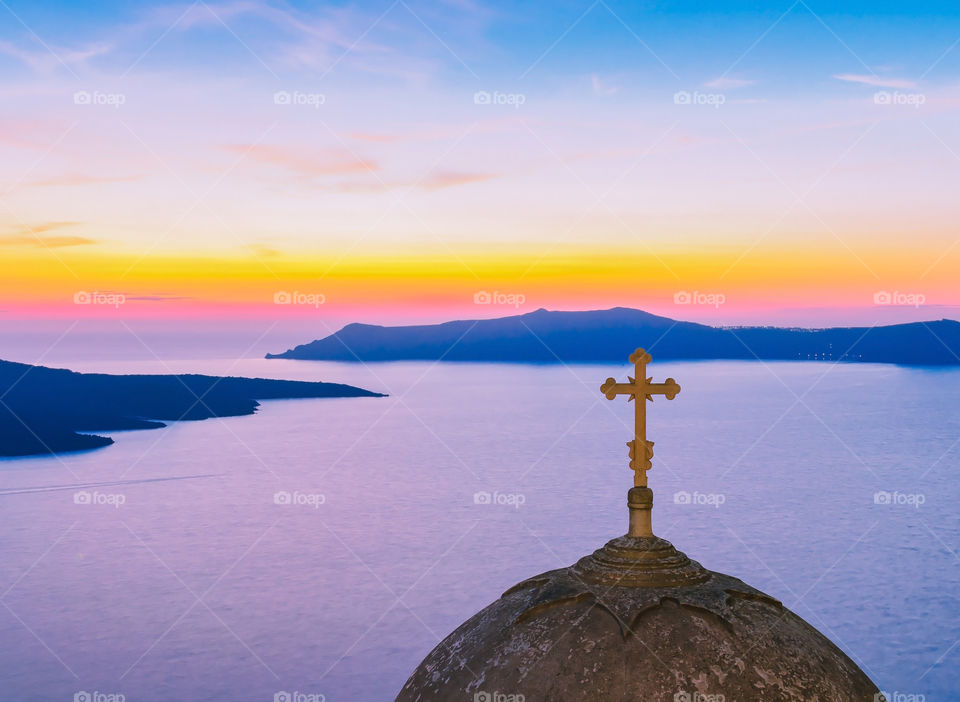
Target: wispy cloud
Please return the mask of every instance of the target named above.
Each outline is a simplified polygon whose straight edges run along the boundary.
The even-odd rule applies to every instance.
[[[61,66],[82,65],[92,58],[108,53],[113,47],[107,43],[99,43],[76,49],[57,47],[47,47],[35,42],[35,48],[24,49],[9,41],[0,41],[0,52],[17,59],[39,73],[50,73]]]
[[[361,193],[381,193],[396,189],[413,188],[429,191],[433,191],[487,181],[498,177],[500,175],[489,173],[441,171],[436,171],[415,182],[405,181],[385,181],[381,180],[369,181],[345,181],[337,184],[334,189],[339,192],[356,194]]]
[[[379,164],[372,160],[360,158],[345,149],[328,149],[311,153],[270,145],[230,144],[223,148],[260,164],[275,166],[293,173],[310,178],[325,176],[375,172],[380,170]]]
[[[907,89],[916,87],[916,82],[910,80],[859,74],[837,74],[832,77],[842,81],[862,84],[874,87],[878,87],[898,89]]]
[[[395,142],[401,140],[400,135],[372,132],[352,132],[345,135],[349,138],[360,141],[379,143],[386,143]]]
[[[104,184],[131,182],[139,180],[144,176],[140,175],[120,176],[98,176],[83,174],[67,174],[65,175],[33,180],[25,184],[28,187],[69,187]]]
[[[0,247],[51,248],[56,248],[83,245],[89,245],[99,243],[95,240],[80,236],[60,235],[50,236],[46,233],[80,224],[79,222],[61,221],[51,221],[30,225],[19,225],[11,228],[14,233],[0,235]]]
[[[196,30],[226,31],[243,41],[247,49],[270,71],[285,69],[308,69],[323,74],[348,65],[354,70],[416,82],[428,80],[439,68],[438,61],[413,55],[405,49],[412,36],[417,36],[422,29],[420,22],[401,2],[383,9],[364,9],[361,4],[336,7],[319,7],[304,11],[285,3],[272,3],[261,0],[228,0],[224,2],[202,2],[191,5],[175,4],[161,7],[148,14],[129,34],[133,36],[149,36],[157,31],[186,33]],[[463,20],[467,13],[460,9],[452,9],[431,21],[430,25],[457,29],[471,26],[475,19]],[[271,32],[284,36],[282,41],[258,41],[247,38]]]
[[[12,119],[0,119],[0,144],[20,149],[47,151],[57,139],[58,133],[62,134],[66,126],[32,114],[32,118]],[[4,107],[10,107],[6,102]]]
[[[0,247],[48,248],[56,248],[97,244],[96,240],[78,236],[46,236],[23,234],[0,235]]]
[[[239,154],[250,160],[263,165],[272,166],[311,180],[327,176],[364,175],[373,176],[383,170],[376,160],[363,158],[345,149],[327,149],[311,152],[296,151],[291,148],[268,145],[255,145],[233,144],[222,147],[229,151]],[[397,188],[412,187],[432,191],[489,180],[498,175],[483,172],[453,171],[433,171],[417,182],[379,177],[337,183],[332,186],[336,191],[352,193],[377,193]]]
[[[260,258],[274,258],[279,256],[283,253],[275,248],[262,244],[254,243],[247,246],[254,254],[256,256]]]
[[[58,229],[76,226],[81,222],[69,221],[50,221],[32,225],[22,224],[13,228],[20,233],[32,233],[39,234]]]
[[[430,14],[429,31],[453,33],[465,40],[475,36],[479,24],[484,27],[483,13],[472,13],[458,7],[436,8],[431,13],[419,8],[416,15],[402,3],[378,9],[354,4],[298,9],[287,3],[276,3],[265,0],[231,0],[203,2],[185,1],[160,4],[141,12],[135,21],[104,26],[104,39],[66,47],[28,37],[16,41],[0,40],[0,52],[16,59],[37,73],[49,74],[64,66],[76,77],[73,67],[84,67],[92,58],[110,56],[121,70],[129,70],[148,58],[170,51],[170,37],[181,35],[202,35],[205,41],[240,43],[256,61],[273,74],[285,68],[315,70],[321,75],[343,68],[415,82],[429,81],[443,65],[437,57],[409,52],[410,43],[420,44],[425,30],[418,17]],[[426,44],[434,54],[445,54],[442,43],[432,39]]]
[[[462,185],[486,181],[498,177],[494,174],[441,171],[433,173],[428,176],[419,183],[419,187],[428,190],[437,190]]]
[[[146,295],[132,295],[124,294],[125,301],[163,302],[192,300],[196,298],[190,296],[183,296],[162,294]]]
[[[721,76],[704,84],[704,87],[720,90],[731,90],[750,86],[755,84],[756,80],[729,77],[725,76]]]
[[[592,86],[595,94],[603,96],[607,96],[615,94],[619,91],[620,87],[612,82],[602,79],[598,74],[594,73],[591,77]]]

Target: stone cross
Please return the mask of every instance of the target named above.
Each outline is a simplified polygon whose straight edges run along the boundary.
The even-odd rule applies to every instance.
[[[653,359],[643,348],[639,348],[628,358],[635,366],[635,377],[628,377],[629,383],[617,383],[614,378],[608,378],[601,386],[601,392],[611,401],[618,395],[628,395],[628,401],[637,401],[635,407],[635,439],[627,443],[630,460],[630,468],[634,470],[634,486],[647,488],[646,471],[650,469],[654,442],[646,440],[646,400],[652,401],[655,394],[665,395],[668,400],[672,400],[680,391],[680,387],[673,378],[667,378],[664,383],[652,383],[652,377],[646,377],[646,365]]]

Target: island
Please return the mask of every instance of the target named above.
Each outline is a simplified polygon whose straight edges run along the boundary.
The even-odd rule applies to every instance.
[[[396,326],[351,323],[333,334],[277,354],[267,354],[266,358],[368,362],[407,360],[558,363],[587,362],[618,362],[639,346],[656,350],[658,360],[788,360],[890,363],[920,365],[960,365],[960,321],[943,320],[870,327],[840,327],[816,329],[768,327],[717,327],[655,315],[636,309],[619,307],[592,311],[550,311],[542,309],[529,313],[493,319],[452,321],[434,325]]]
[[[384,397],[385,395],[345,384],[199,375],[116,375],[76,372],[0,360],[0,456],[23,456],[98,448],[112,444],[114,439],[91,432],[102,431],[161,428],[168,421],[192,420],[253,414],[259,405],[258,399]]]

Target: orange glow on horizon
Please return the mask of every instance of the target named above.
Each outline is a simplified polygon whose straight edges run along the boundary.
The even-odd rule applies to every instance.
[[[110,304],[74,304],[74,295],[85,293],[123,295],[122,315],[152,318],[281,317],[311,316],[318,313],[368,317],[374,309],[387,318],[396,313],[441,319],[472,306],[473,296],[480,291],[496,292],[523,300],[514,309],[593,309],[620,306],[648,308],[672,304],[674,294],[684,291],[723,295],[725,308],[754,313],[771,308],[868,306],[876,290],[914,290],[916,280],[930,264],[920,252],[909,256],[900,250],[875,248],[863,259],[838,246],[831,253],[783,246],[745,254],[737,250],[647,252],[642,246],[628,256],[613,250],[556,245],[541,251],[530,250],[506,254],[469,250],[438,254],[328,255],[240,254],[232,256],[98,254],[86,249],[32,250],[7,257],[8,272],[0,282],[0,303],[7,314],[19,317],[79,317],[115,314]],[[948,304],[956,286],[945,265],[926,275],[922,292],[928,304]],[[300,304],[274,304],[274,297],[283,293],[297,294],[307,301]],[[478,316],[497,316],[511,312],[500,307],[479,310]]]

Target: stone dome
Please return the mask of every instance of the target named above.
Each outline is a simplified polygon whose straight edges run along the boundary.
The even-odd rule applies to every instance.
[[[404,685],[397,701],[460,700],[479,702],[553,701],[738,702],[790,700],[800,702],[874,702],[881,699],[876,686],[837,646],[777,600],[733,577],[707,570],[659,537],[627,535],[613,540],[571,566],[532,577],[507,590],[499,599],[462,624],[430,653]],[[632,512],[643,507],[636,499],[638,488],[633,488],[630,505]]]
[[[822,634],[775,599],[730,576],[708,570],[653,534],[651,519],[653,492],[646,486],[654,445],[646,439],[645,404],[657,394],[672,400],[681,390],[673,378],[654,384],[645,372],[651,356],[641,347],[628,358],[636,366],[628,384],[608,378],[599,389],[609,400],[625,394],[635,402],[635,438],[627,444],[636,484],[628,491],[629,531],[569,567],[548,572],[523,581],[456,629],[427,656],[399,692],[398,702],[442,701],[507,702],[627,701],[650,702],[881,702],[884,696],[855,663]]]

